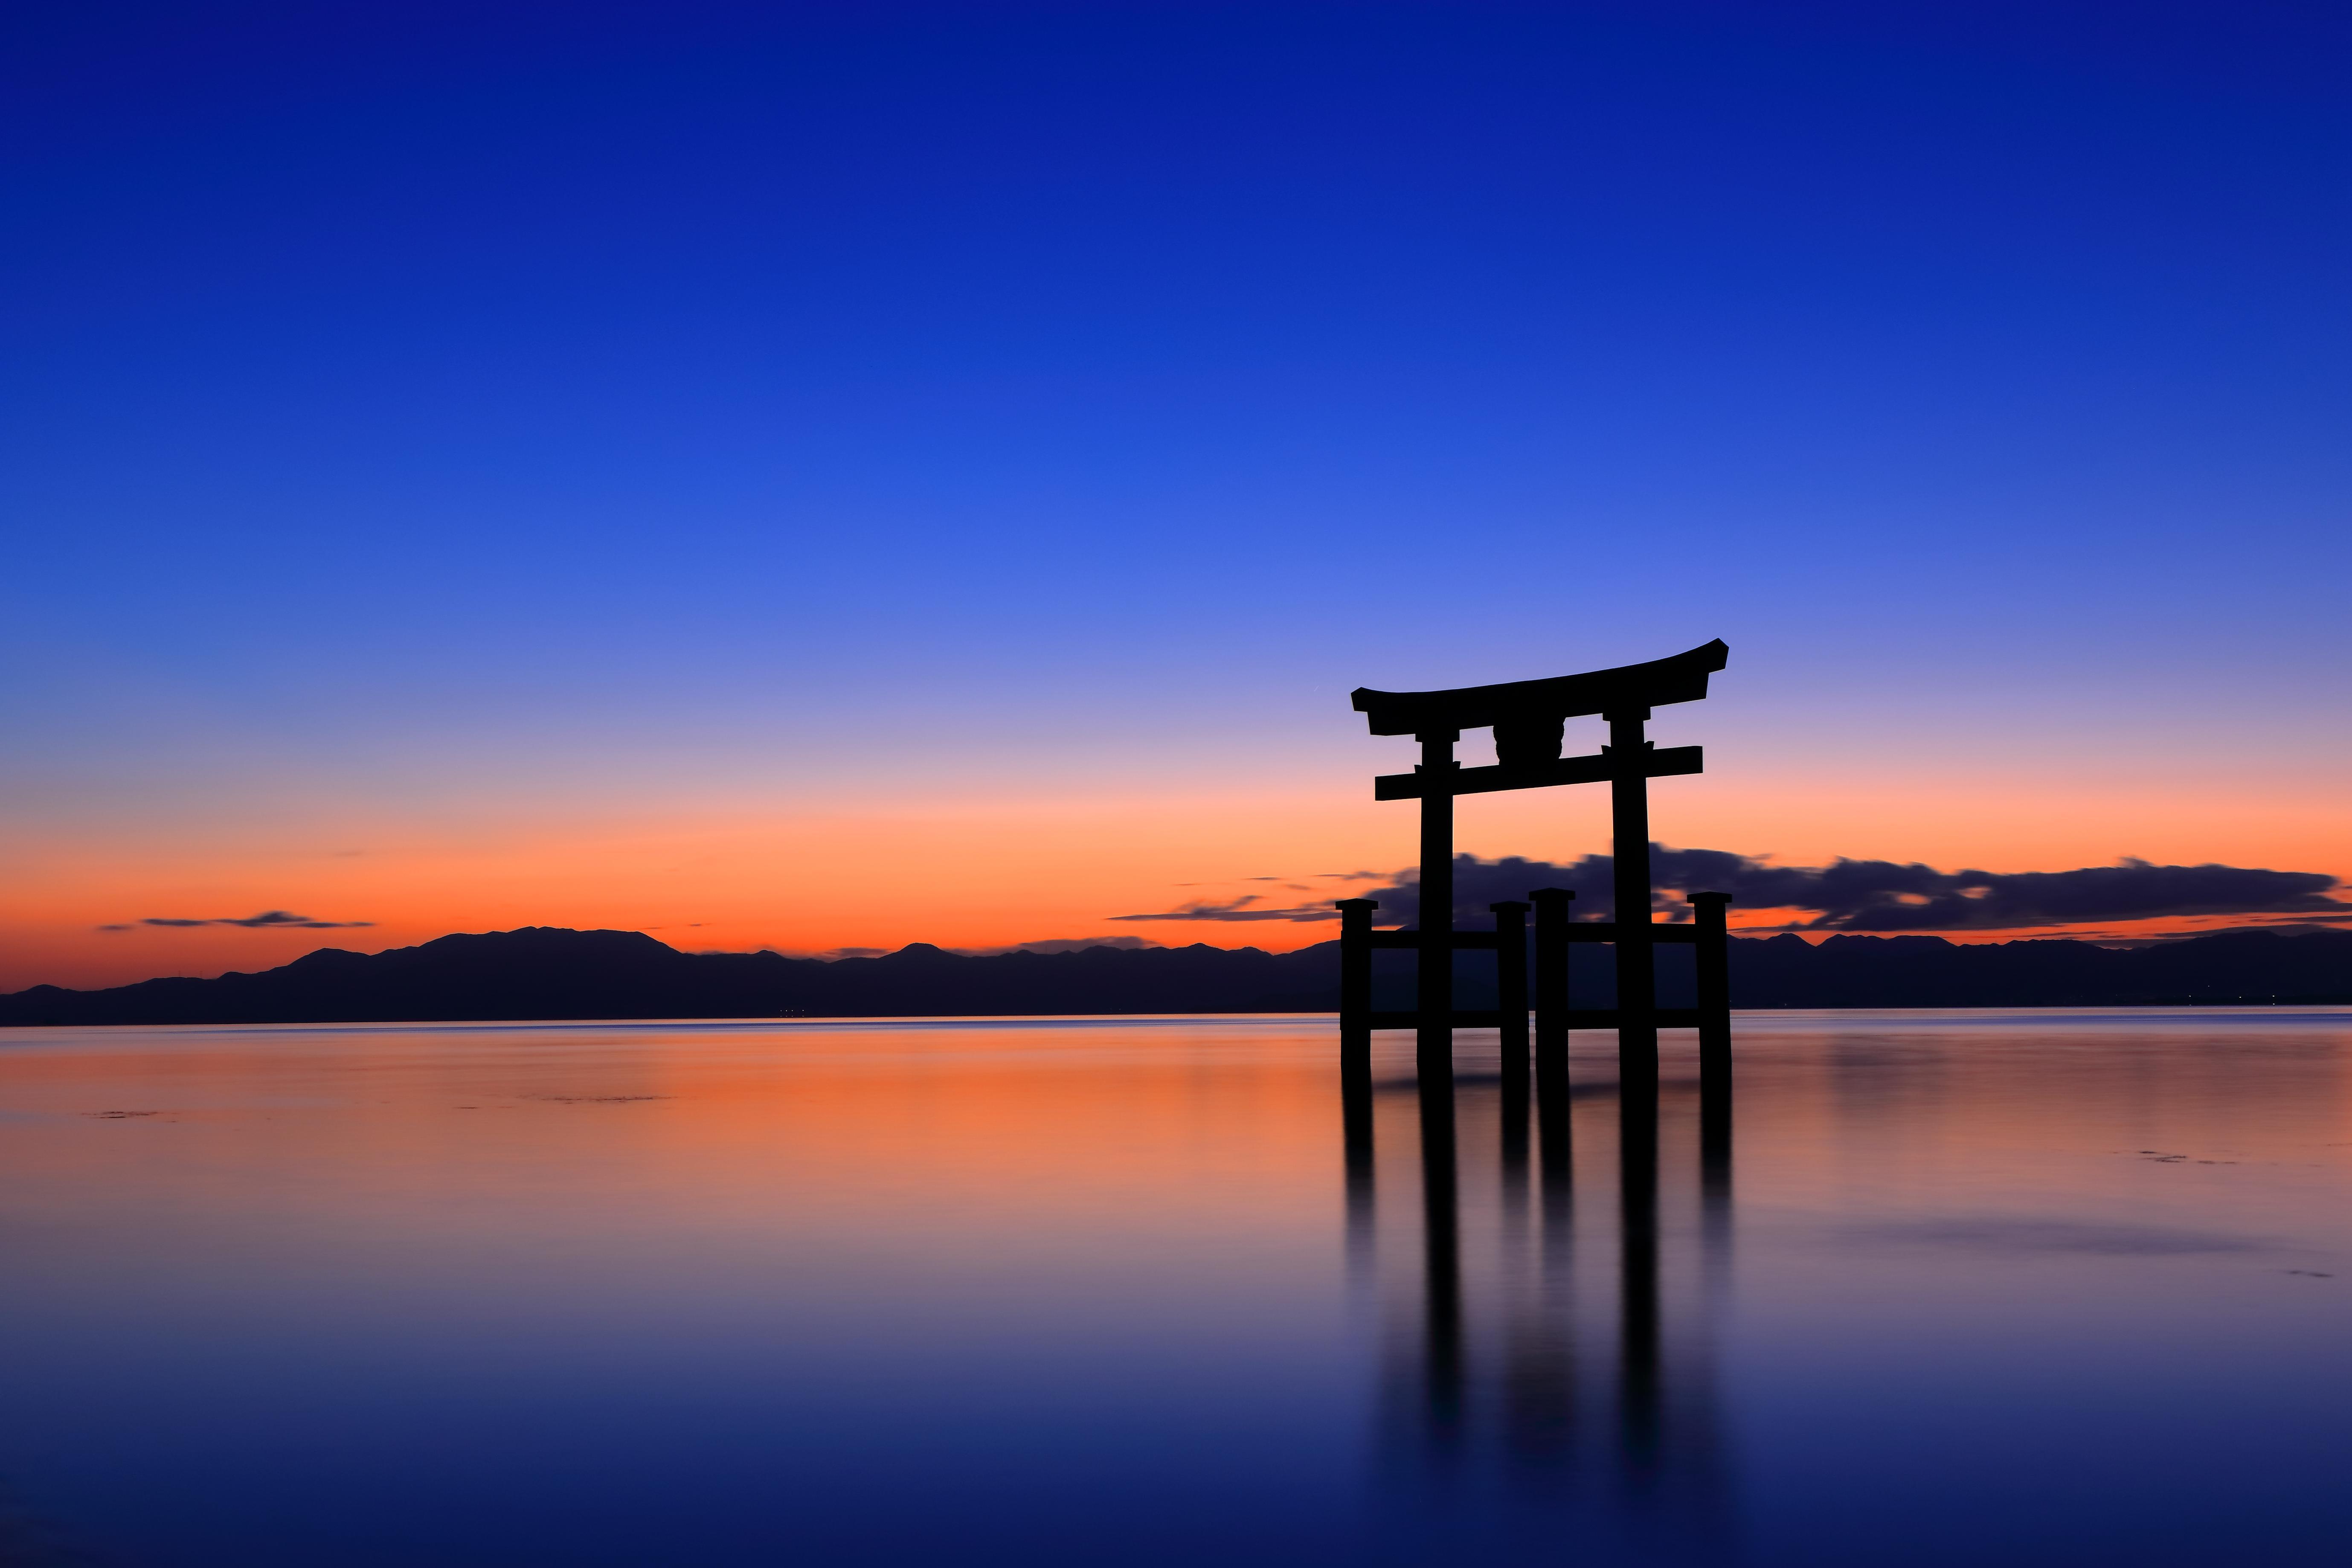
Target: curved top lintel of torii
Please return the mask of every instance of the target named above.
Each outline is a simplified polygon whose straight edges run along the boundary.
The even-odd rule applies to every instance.
[[[1503,725],[1555,724],[1570,717],[1644,709],[1705,699],[1709,675],[1727,667],[1728,647],[1720,638],[1685,652],[1648,662],[1561,677],[1425,692],[1388,692],[1364,688],[1352,692],[1353,709],[1366,714],[1374,735],[1418,734]]]

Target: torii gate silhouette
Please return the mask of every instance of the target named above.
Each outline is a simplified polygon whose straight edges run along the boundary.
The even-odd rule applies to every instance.
[[[1622,1079],[1626,1085],[1656,1085],[1658,1028],[1696,1026],[1700,1030],[1702,1079],[1721,1082],[1729,1066],[1727,893],[1690,891],[1695,918],[1690,924],[1658,924],[1651,919],[1653,879],[1646,784],[1649,778],[1702,773],[1701,747],[1658,748],[1643,735],[1652,708],[1705,699],[1709,675],[1727,667],[1728,647],[1719,639],[1667,658],[1570,676],[1436,691],[1400,693],[1358,689],[1351,697],[1375,735],[1414,735],[1423,757],[1412,773],[1375,777],[1376,799],[1422,801],[1419,930],[1375,931],[1373,900],[1342,900],[1342,1066],[1368,1073],[1370,1032],[1377,1027],[1414,1027],[1421,1074],[1450,1073],[1453,1029],[1495,1026],[1502,1031],[1506,1071],[1524,1074],[1528,1053],[1527,901],[1496,902],[1493,931],[1454,930],[1454,798],[1463,795],[1603,781],[1612,787],[1614,920],[1572,922],[1569,889],[1531,889],[1536,919],[1536,1044],[1538,1068],[1563,1075],[1570,1027],[1617,1029]],[[1610,1009],[1568,1007],[1568,942],[1613,942],[1618,1005]],[[1500,1005],[1496,1013],[1456,1011],[1453,1005],[1453,952],[1493,947],[1497,953]],[[1378,1014],[1371,1009],[1371,951],[1405,947],[1418,952],[1416,1007]],[[1655,1001],[1654,944],[1695,943],[1698,1006],[1661,1010]],[[1596,755],[1560,757],[1565,720],[1595,713],[1609,725],[1609,743]],[[1497,764],[1465,769],[1453,756],[1462,730],[1488,727],[1494,730]]]

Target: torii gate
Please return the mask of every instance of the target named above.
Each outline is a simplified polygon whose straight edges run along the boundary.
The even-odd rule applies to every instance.
[[[1623,1081],[1655,1085],[1659,1027],[1697,1026],[1704,1078],[1718,1080],[1729,1068],[1727,893],[1691,891],[1695,920],[1687,925],[1653,922],[1647,779],[1702,773],[1699,746],[1658,749],[1643,736],[1652,708],[1705,699],[1709,675],[1727,666],[1728,647],[1719,639],[1667,658],[1571,676],[1429,692],[1394,693],[1359,688],[1351,697],[1375,735],[1412,734],[1422,744],[1423,762],[1411,773],[1375,777],[1376,799],[1422,801],[1419,930],[1375,931],[1373,900],[1342,900],[1341,1026],[1344,1066],[1368,1069],[1370,1031],[1381,1027],[1414,1027],[1422,1072],[1449,1071],[1454,1027],[1500,1027],[1507,1068],[1524,1070],[1528,1050],[1527,901],[1496,902],[1492,932],[1454,930],[1454,797],[1462,795],[1606,781],[1612,785],[1614,920],[1572,922],[1569,889],[1536,889],[1528,894],[1536,913],[1536,1042],[1539,1065],[1564,1069],[1570,1028],[1616,1028]],[[1568,1007],[1568,943],[1607,942],[1615,945],[1616,1008]],[[1496,1013],[1456,1011],[1453,1005],[1453,952],[1493,947],[1497,952],[1500,1005]],[[1371,1010],[1371,952],[1380,947],[1418,951],[1416,1008],[1379,1014]],[[1695,943],[1698,1005],[1662,1010],[1655,1002],[1654,944]],[[1594,713],[1609,725],[1609,743],[1596,755],[1560,757],[1565,720]],[[1497,764],[1466,769],[1453,758],[1461,730],[1493,728]]]

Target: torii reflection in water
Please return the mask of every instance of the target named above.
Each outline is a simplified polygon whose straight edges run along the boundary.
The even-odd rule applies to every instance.
[[[1707,1561],[1724,1539],[1727,1480],[1714,1412],[1712,1331],[1732,1242],[1729,1151],[1696,1084],[1672,1080],[1652,1093],[1622,1094],[1605,1081],[1580,1087],[1559,1128],[1528,1128],[1522,1097],[1517,1138],[1508,1074],[1463,1071],[1451,1096],[1430,1095],[1399,1077],[1376,1087],[1364,1125],[1349,1137],[1351,1248],[1360,1286],[1382,1296],[1381,1494],[1407,1511],[1407,1534],[1424,1529],[1456,1547],[1571,1525],[1593,1552],[1613,1538],[1646,1562]],[[1380,1208],[1381,1190],[1420,1199]]]

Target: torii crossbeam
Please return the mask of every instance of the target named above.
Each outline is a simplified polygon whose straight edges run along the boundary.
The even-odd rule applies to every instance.
[[[1528,1005],[1524,942],[1526,902],[1496,903],[1493,932],[1454,930],[1454,798],[1464,795],[1604,781],[1612,785],[1614,920],[1572,923],[1567,889],[1531,889],[1537,918],[1537,1033],[1538,1052],[1564,1058],[1569,1027],[1616,1027],[1623,1075],[1655,1082],[1658,1027],[1696,1026],[1701,1031],[1703,1070],[1718,1070],[1728,1063],[1727,894],[1692,892],[1693,924],[1654,923],[1647,780],[1703,772],[1700,747],[1656,748],[1643,734],[1653,708],[1705,699],[1710,675],[1727,665],[1728,647],[1719,639],[1667,658],[1565,677],[1427,692],[1354,691],[1353,703],[1375,735],[1414,735],[1423,758],[1412,773],[1375,777],[1376,799],[1422,801],[1419,930],[1373,931],[1371,900],[1342,900],[1342,1047],[1350,1058],[1367,1059],[1371,1028],[1412,1026],[1423,1069],[1450,1068],[1452,1031],[1458,1026],[1500,1026],[1507,1060],[1526,1061]],[[1567,1006],[1567,943],[1577,941],[1611,942],[1616,951],[1617,1006],[1571,1011]],[[1453,953],[1461,948],[1496,948],[1502,994],[1497,1015],[1457,1012],[1453,1005]],[[1370,1008],[1370,951],[1382,946],[1418,951],[1416,1006],[1408,1012],[1375,1014]],[[1656,1005],[1654,946],[1661,942],[1696,943],[1698,1007],[1662,1011]],[[1596,755],[1561,757],[1565,720],[1597,713],[1608,726],[1609,743]],[[1492,728],[1497,763],[1465,770],[1453,757],[1462,730]]]

